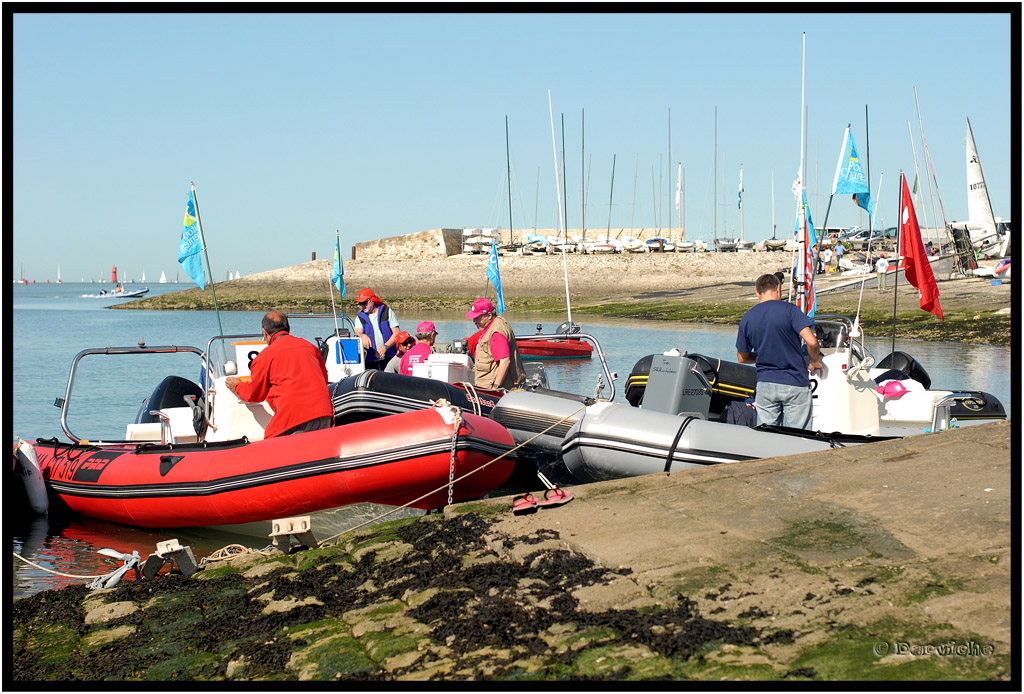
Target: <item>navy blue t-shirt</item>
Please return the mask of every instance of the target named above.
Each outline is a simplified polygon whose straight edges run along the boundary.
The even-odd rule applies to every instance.
[[[736,344],[737,351],[756,354],[757,380],[799,386],[809,386],[809,374],[804,356],[802,340],[799,335],[800,330],[811,325],[810,319],[794,304],[778,300],[771,300],[754,305],[741,319]]]

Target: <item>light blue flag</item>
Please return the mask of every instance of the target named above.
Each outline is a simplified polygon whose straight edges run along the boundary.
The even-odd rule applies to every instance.
[[[343,278],[344,272],[340,249],[340,236],[336,241],[336,248],[333,261],[333,267],[331,281],[341,294],[342,299],[347,295]]]
[[[873,215],[874,206],[869,191],[869,183],[858,155],[849,126],[845,131],[844,141],[833,184],[832,194],[852,194],[855,203]]]
[[[501,315],[505,309],[501,282],[498,265],[498,258],[496,241],[492,240],[492,247],[486,271],[487,277],[496,289],[497,295],[496,307],[498,315]]]
[[[194,192],[190,192],[187,208],[184,218],[182,234],[180,244],[178,261],[186,272],[196,283],[201,289],[205,289],[205,276],[202,261],[202,247],[196,215]]]

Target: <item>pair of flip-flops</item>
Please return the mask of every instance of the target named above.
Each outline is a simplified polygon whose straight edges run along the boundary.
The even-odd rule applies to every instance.
[[[513,502],[513,513],[518,514],[523,514],[533,512],[542,507],[558,506],[567,503],[572,500],[573,496],[571,491],[565,490],[555,487],[545,491],[542,499],[538,499],[533,494],[528,493],[514,497]]]

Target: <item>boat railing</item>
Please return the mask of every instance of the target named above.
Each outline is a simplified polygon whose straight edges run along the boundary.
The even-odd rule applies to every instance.
[[[79,362],[85,357],[91,355],[126,355],[147,354],[178,353],[191,352],[203,358],[205,354],[196,347],[171,345],[165,346],[146,346],[141,338],[139,346],[133,347],[112,347],[87,349],[80,352],[73,358],[64,397],[56,400],[54,405],[61,409],[60,423],[63,431],[73,443],[79,443],[85,440],[75,435],[68,426],[67,419],[73,389]],[[127,443],[127,440],[112,440],[108,443]],[[90,443],[99,443],[95,440]]]
[[[604,352],[597,338],[589,334],[580,332],[564,333],[525,335],[516,335],[516,340],[559,340],[566,341],[570,339],[577,340],[585,340],[593,344],[597,356],[600,361],[605,379],[610,390],[608,401],[613,401],[615,396],[615,387],[614,383],[618,376],[609,370]],[[599,382],[598,392],[604,389]]]

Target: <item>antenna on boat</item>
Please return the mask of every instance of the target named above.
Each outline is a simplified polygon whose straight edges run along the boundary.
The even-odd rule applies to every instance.
[[[551,125],[554,159],[556,178],[556,192],[557,198],[561,198],[561,192],[558,168],[558,157],[557,146],[554,127],[550,89],[548,90],[549,104],[549,114]],[[568,281],[565,243],[562,244],[563,269],[565,284],[567,307],[568,320],[571,329],[572,322],[570,297]],[[565,221],[562,206],[559,206],[559,213],[560,231],[563,237],[565,236]]]

